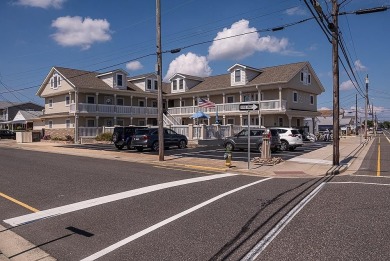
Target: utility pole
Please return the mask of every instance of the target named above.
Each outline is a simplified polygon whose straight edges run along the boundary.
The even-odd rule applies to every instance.
[[[333,19],[332,42],[332,51],[333,73],[333,105],[334,103],[333,110],[333,165],[339,165],[339,105],[339,65],[338,44],[339,40],[338,29],[338,22],[339,8],[337,0],[332,0],[332,15]]]
[[[355,135],[357,135],[357,126],[358,128],[357,124],[358,122],[358,118],[357,109],[358,109],[357,106],[357,95],[356,93],[355,100]]]
[[[368,73],[365,80],[366,85],[366,89],[365,102],[365,139],[367,139],[367,129],[368,125],[367,124],[368,114],[367,110],[368,104],[368,84],[369,82],[368,77]]]
[[[157,77],[158,101],[157,99],[158,107],[158,132],[159,154],[159,161],[164,161],[164,140],[163,117],[163,108],[162,85],[162,59],[161,36],[161,19],[160,0],[156,0],[156,32],[157,58],[156,71]]]

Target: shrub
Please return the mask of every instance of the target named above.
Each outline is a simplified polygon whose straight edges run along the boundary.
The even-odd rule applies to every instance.
[[[95,138],[96,140],[97,141],[111,141],[112,139],[112,134],[110,133],[106,133],[108,132],[100,134]]]

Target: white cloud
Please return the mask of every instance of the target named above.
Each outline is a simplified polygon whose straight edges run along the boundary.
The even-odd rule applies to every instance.
[[[343,82],[340,84],[340,90],[350,90],[355,88],[354,86],[354,82],[353,82],[350,80]]]
[[[326,107],[322,107],[318,110],[332,110],[330,108]]]
[[[167,74],[165,75],[164,80],[165,81],[172,77],[176,73],[181,73],[190,75],[195,76],[203,77],[211,75],[212,71],[208,64],[207,58],[204,56],[199,56],[190,52],[189,53],[180,55],[170,63]]]
[[[138,61],[134,61],[130,62],[126,64],[126,68],[131,71],[134,71],[139,70],[143,68],[143,65]]]
[[[209,54],[208,56],[209,60],[228,59],[234,60],[238,59],[239,60],[249,56],[258,51],[267,51],[272,53],[281,52],[281,53],[285,52],[288,45],[288,39],[286,38],[279,39],[275,37],[271,36],[260,37],[259,33],[255,32],[258,29],[249,27],[249,21],[243,19],[235,23],[234,22],[230,28],[224,28],[223,31],[217,33],[213,43],[209,48]],[[221,40],[216,40],[240,34],[244,34],[244,35]],[[249,33],[254,32],[256,33]]]
[[[51,7],[58,9],[62,8],[63,3],[67,0],[19,0],[15,3],[18,5],[34,7],[37,7],[47,9]]]
[[[289,9],[288,9],[284,12],[287,14],[291,16],[296,15],[304,15],[306,14],[306,10],[305,10],[300,7],[294,7]]]
[[[354,64],[357,71],[366,71],[367,69],[367,67],[362,64],[360,60],[356,60]]]
[[[83,19],[82,17],[77,16],[73,17],[68,16],[64,17],[60,17],[52,22],[52,27],[56,27],[57,31],[56,33],[52,35],[53,39],[59,44],[63,46],[81,46],[84,50],[90,48],[93,43],[98,42],[103,42],[111,40],[111,37],[109,29],[110,25],[105,19],[92,19],[88,17]]]

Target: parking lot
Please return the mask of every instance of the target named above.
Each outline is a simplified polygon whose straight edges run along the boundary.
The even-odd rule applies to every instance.
[[[209,159],[215,159],[222,160],[225,150],[222,146],[211,145],[209,146],[189,146],[184,149],[180,149],[173,147],[169,149],[164,150],[166,156],[185,157],[191,157]],[[312,151],[321,148],[330,144],[330,142],[305,142],[303,146],[297,148],[293,151],[278,151],[270,155],[273,157],[280,157],[285,161]],[[139,154],[139,153],[151,155],[155,154],[156,155],[159,153],[155,151],[147,150],[140,152],[133,149],[131,150],[124,149],[119,151],[113,144],[81,144],[83,145],[66,144],[65,147],[69,147],[86,149],[97,150],[111,151],[115,151],[119,153],[134,153]],[[246,162],[248,159],[248,152],[245,150],[242,151],[238,150],[234,150],[232,154],[234,161],[239,161]],[[260,153],[256,151],[250,151],[250,158],[260,157]]]

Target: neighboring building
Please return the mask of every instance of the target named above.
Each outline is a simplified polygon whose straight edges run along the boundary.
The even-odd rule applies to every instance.
[[[42,131],[43,128],[44,130],[44,125],[40,117],[43,115],[42,109],[41,111],[30,111],[20,110],[15,116],[13,120],[12,119],[12,123],[17,130],[18,125],[19,126],[24,130],[37,130]]]
[[[356,133],[356,124],[355,122],[356,116],[349,111],[345,111],[345,110],[341,108],[339,118],[339,124],[340,130],[342,135],[348,135],[352,133]],[[333,110],[327,110],[319,110],[320,116],[316,117],[315,124],[314,133],[323,132],[327,130],[333,131]],[[312,123],[311,119],[305,119],[305,124],[309,129],[312,133]]]
[[[16,115],[20,110],[31,111],[41,111],[45,108],[43,106],[30,102],[23,102],[15,103],[17,102],[0,101],[0,129],[4,129],[6,128],[13,129],[14,127],[12,123],[12,122]]]
[[[236,64],[229,68],[227,74],[205,77],[200,77],[179,73],[174,75],[169,79],[169,83],[163,83],[163,107],[166,113],[164,117],[168,117],[174,122],[184,125],[196,123],[190,116],[198,111],[202,111],[210,116],[208,123],[215,123],[217,115],[222,124],[276,126],[299,127],[304,125],[304,118],[310,118],[314,121],[315,117],[320,115],[317,111],[317,96],[325,91],[309,62],[296,63],[258,69],[240,64]],[[78,139],[78,135],[83,128],[119,125],[157,125],[157,76],[153,73],[130,77],[122,70],[117,70],[105,73],[98,73],[58,67],[53,67],[39,89],[37,95],[45,99],[45,109],[44,114],[41,118],[45,121],[46,134],[69,135]],[[254,103],[259,104],[260,110],[252,112],[248,123],[248,111],[239,111],[239,105],[243,103]],[[198,98],[204,98],[217,104],[214,108],[198,108]]]

